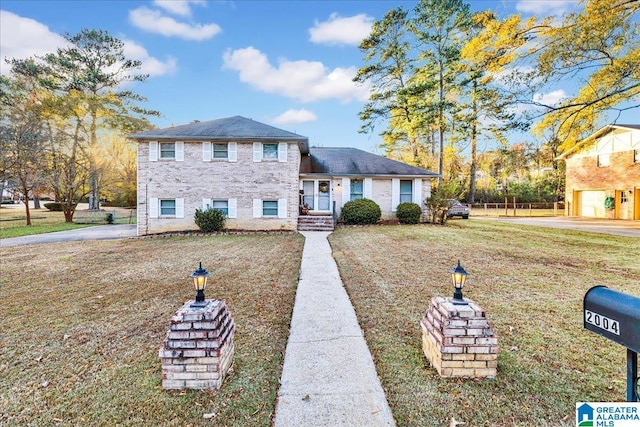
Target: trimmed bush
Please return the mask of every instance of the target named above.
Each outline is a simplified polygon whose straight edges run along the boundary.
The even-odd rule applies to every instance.
[[[362,225],[369,224],[375,224],[381,219],[381,210],[378,204],[372,200],[363,198],[346,202],[341,211],[341,219],[346,224]]]
[[[195,216],[195,222],[198,227],[204,232],[213,232],[220,231],[224,229],[225,223],[225,214],[220,210],[210,208],[206,210],[196,209]]]
[[[63,211],[63,208],[62,203],[56,202],[52,202],[50,203],[45,203],[44,206],[46,208],[50,211]]]
[[[422,209],[418,204],[409,202],[400,203],[397,207],[396,216],[401,224],[418,224],[422,213]]]

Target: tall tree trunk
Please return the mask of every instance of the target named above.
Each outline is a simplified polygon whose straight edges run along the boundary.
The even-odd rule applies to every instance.
[[[90,147],[89,151],[90,155],[89,186],[89,210],[96,210],[100,209],[100,196],[98,180],[98,172],[95,157],[95,152],[97,145],[97,127],[96,123],[97,119],[96,117],[97,113],[92,108],[91,115],[90,140]]]
[[[438,184],[439,186],[443,183],[444,163],[444,104],[443,106],[444,98],[444,86],[443,67],[442,60],[440,57],[439,64],[439,95],[438,116],[439,124],[438,122],[439,130],[439,167],[438,171],[439,173]]]
[[[29,191],[30,193],[26,180],[22,177],[19,178],[22,194],[23,192],[24,198],[25,207],[26,215],[26,223],[27,227],[32,225],[30,213],[29,202]]]
[[[477,114],[478,116],[477,107],[477,100],[476,96],[477,90],[477,80],[473,79],[472,106],[472,120],[473,120],[471,128],[471,154],[470,177],[470,181],[469,202],[474,204],[475,200],[476,181],[477,159]]]

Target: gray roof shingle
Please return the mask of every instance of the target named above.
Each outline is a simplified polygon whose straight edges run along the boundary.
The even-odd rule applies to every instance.
[[[231,117],[202,122],[194,122],[189,124],[160,129],[156,129],[132,134],[128,135],[129,138],[139,140],[170,139],[195,140],[214,140],[218,139],[231,140],[235,139],[238,140],[289,140],[298,141],[308,144],[308,138],[303,136],[268,125],[240,116]]]
[[[390,159],[354,148],[343,148],[311,147],[309,155],[302,156],[300,168],[300,174],[315,174],[351,176],[372,176],[376,175],[399,176],[430,177],[437,177],[438,174],[430,171]]]

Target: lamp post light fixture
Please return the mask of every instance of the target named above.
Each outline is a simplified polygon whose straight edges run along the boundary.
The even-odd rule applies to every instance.
[[[206,289],[207,279],[210,275],[209,272],[202,268],[202,264],[200,261],[199,268],[190,275],[191,278],[193,278],[194,285],[197,292],[196,295],[195,302],[190,305],[190,307],[195,308],[203,307],[207,306],[207,302],[205,300],[204,290]]]
[[[468,305],[468,303],[463,297],[462,289],[466,280],[466,277],[468,274],[460,264],[460,260],[458,260],[457,266],[450,270],[453,286],[454,284],[454,292],[452,302],[455,305]]]

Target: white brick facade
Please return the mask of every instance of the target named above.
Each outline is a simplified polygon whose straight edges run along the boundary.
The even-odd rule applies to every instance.
[[[203,199],[225,200],[236,199],[236,218],[227,218],[226,226],[231,229],[262,230],[295,230],[297,225],[298,209],[298,171],[300,160],[300,151],[296,143],[286,143],[286,161],[270,160],[254,161],[254,142],[237,142],[237,160],[203,160],[203,141],[191,142],[184,142],[183,160],[167,159],[149,160],[149,142],[141,141],[138,145],[138,234],[142,235],[172,231],[197,230],[194,220],[195,210],[203,208]],[[254,218],[254,200],[286,201],[286,218],[272,217]],[[153,201],[162,199],[182,200],[184,208],[183,214],[167,217],[150,212],[150,207],[155,208]]]
[[[312,205],[310,213],[324,215],[339,214],[343,205],[353,197],[364,197],[374,200],[381,207],[383,219],[395,219],[395,209],[402,198],[422,205],[430,195],[430,179],[438,175],[431,172],[353,148],[310,148],[308,138],[239,116],[226,118],[148,131],[130,135],[138,144],[137,161],[138,235],[199,229],[194,222],[196,209],[216,208],[226,210],[226,228],[234,230],[297,230],[302,197]],[[351,192],[351,180],[358,180],[358,186]]]

